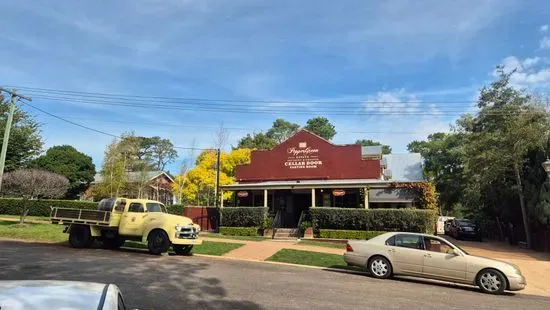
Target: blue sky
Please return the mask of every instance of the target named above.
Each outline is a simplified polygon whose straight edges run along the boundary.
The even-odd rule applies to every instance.
[[[21,1],[3,0],[0,24],[0,86],[20,86],[20,92],[33,97],[33,104],[54,114],[115,135],[130,131],[146,136],[157,135],[171,139],[178,146],[212,147],[216,130],[221,124],[228,129],[228,147],[248,132],[268,129],[274,119],[281,117],[303,125],[308,118],[319,115],[326,116],[336,125],[335,143],[351,143],[360,138],[373,139],[391,145],[395,153],[406,152],[406,144],[412,140],[425,138],[428,133],[447,130],[461,112],[470,111],[480,87],[492,79],[496,64],[504,64],[507,69],[518,68],[513,83],[545,94],[550,87],[550,5],[540,1],[505,0],[419,1],[259,1],[159,0],[137,1]],[[238,112],[214,112],[201,109],[158,109],[158,99],[151,99],[149,108],[107,105],[66,99],[23,87],[154,97],[191,98],[235,100],[231,102],[212,101],[206,105],[228,109],[238,106]],[[41,121],[46,146],[69,144],[92,156],[98,166],[101,162],[104,148],[113,138],[70,125],[27,107]],[[173,173],[189,151],[180,150],[181,158],[169,167]],[[183,99],[177,104],[186,105]]]

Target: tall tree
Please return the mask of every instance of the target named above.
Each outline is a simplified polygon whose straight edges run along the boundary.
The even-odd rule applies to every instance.
[[[160,171],[164,171],[167,164],[171,163],[177,158],[178,154],[172,142],[168,139],[161,139],[154,145],[152,153],[153,164],[155,169]]]
[[[24,111],[20,107],[16,107],[13,120],[9,142],[6,155],[5,170],[10,171],[24,167],[36,156],[40,154],[43,144],[42,138],[40,135],[40,126],[31,115]],[[0,93],[0,137],[3,137],[6,125],[7,118],[9,110],[9,104]],[[0,147],[3,141],[0,140]]]
[[[61,175],[43,170],[33,169],[20,169],[4,174],[3,181],[2,193],[9,196],[23,198],[20,219],[20,224],[22,224],[29,211],[29,207],[28,200],[43,198],[58,198],[64,196],[69,186],[69,180],[65,177]]]
[[[500,203],[510,200],[509,193],[501,193],[502,188],[512,188],[520,207],[527,245],[531,246],[530,226],[524,192],[525,192],[524,176],[525,166],[525,158],[529,152],[543,146],[547,138],[544,134],[549,126],[548,115],[544,108],[532,100],[530,96],[523,91],[518,90],[510,84],[510,77],[514,72],[506,73],[499,67],[500,78],[482,89],[478,101],[479,113],[471,121],[465,122],[465,131],[470,132],[466,150],[469,155],[466,168],[469,178],[474,181],[474,188],[481,191],[480,197],[491,197]]]
[[[392,148],[388,145],[384,145],[379,142],[373,140],[367,139],[359,139],[354,143],[363,146],[382,146],[382,153],[385,154],[391,154],[392,150]]]
[[[245,148],[259,150],[268,150],[273,148],[278,143],[273,139],[269,138],[266,134],[262,133],[257,133],[253,134],[248,134],[244,137],[240,139],[236,148],[237,149],[241,148]]]
[[[274,121],[272,127],[266,133],[267,137],[274,140],[278,143],[280,143],[287,139],[296,133],[300,127],[298,124],[292,123],[280,118]]]
[[[306,125],[304,128],[309,131],[327,140],[331,140],[336,134],[335,126],[325,117],[315,117],[308,120]]]
[[[70,199],[74,199],[77,198],[78,194],[85,190],[94,179],[96,171],[91,157],[78,151],[73,146],[65,145],[60,146],[54,146],[47,150],[45,154],[37,158],[30,163],[30,167],[56,173],[65,176],[69,181],[69,188],[66,197]]]

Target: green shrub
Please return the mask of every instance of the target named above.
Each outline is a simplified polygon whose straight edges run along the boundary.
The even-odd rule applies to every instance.
[[[97,202],[66,200],[27,200],[26,202],[29,207],[29,216],[50,216],[51,207],[71,208],[95,210],[98,206]],[[19,198],[0,198],[0,214],[15,215],[20,215],[22,211],[22,204],[23,200]]]
[[[263,235],[262,230],[258,227],[220,227],[219,231],[222,235],[243,236],[259,236]]]
[[[338,239],[356,239],[367,240],[377,236],[386,232],[382,231],[371,231],[349,230],[341,230],[321,229],[318,236],[319,238]]]
[[[311,208],[312,221],[315,233],[319,235],[319,231],[325,229],[348,230],[357,230],[364,231],[368,230],[379,231],[401,231],[412,232],[433,233],[436,217],[435,212],[430,210],[410,209],[355,209],[333,208]]]
[[[264,227],[266,224],[266,219],[268,208],[262,207],[227,207],[225,208],[221,208],[220,211],[222,218],[222,225],[228,227]]]
[[[183,216],[184,214],[184,212],[185,206],[181,204],[175,204],[173,205],[167,206],[167,212],[171,214]]]

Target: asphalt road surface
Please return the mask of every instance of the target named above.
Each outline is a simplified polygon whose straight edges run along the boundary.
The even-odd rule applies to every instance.
[[[449,284],[432,283],[424,281],[404,279],[378,280],[364,276],[306,268],[193,256],[189,257],[169,256],[152,256],[141,251],[92,249],[78,250],[64,245],[23,243],[0,241],[0,280],[46,279],[87,281],[115,283],[120,287],[130,308],[144,309],[360,309],[550,309],[550,298],[511,293],[503,296],[493,296],[480,293],[474,288]]]

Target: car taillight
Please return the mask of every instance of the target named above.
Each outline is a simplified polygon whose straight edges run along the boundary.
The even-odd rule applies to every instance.
[[[346,245],[346,251],[349,252],[353,252],[353,250],[352,246],[348,243]]]

